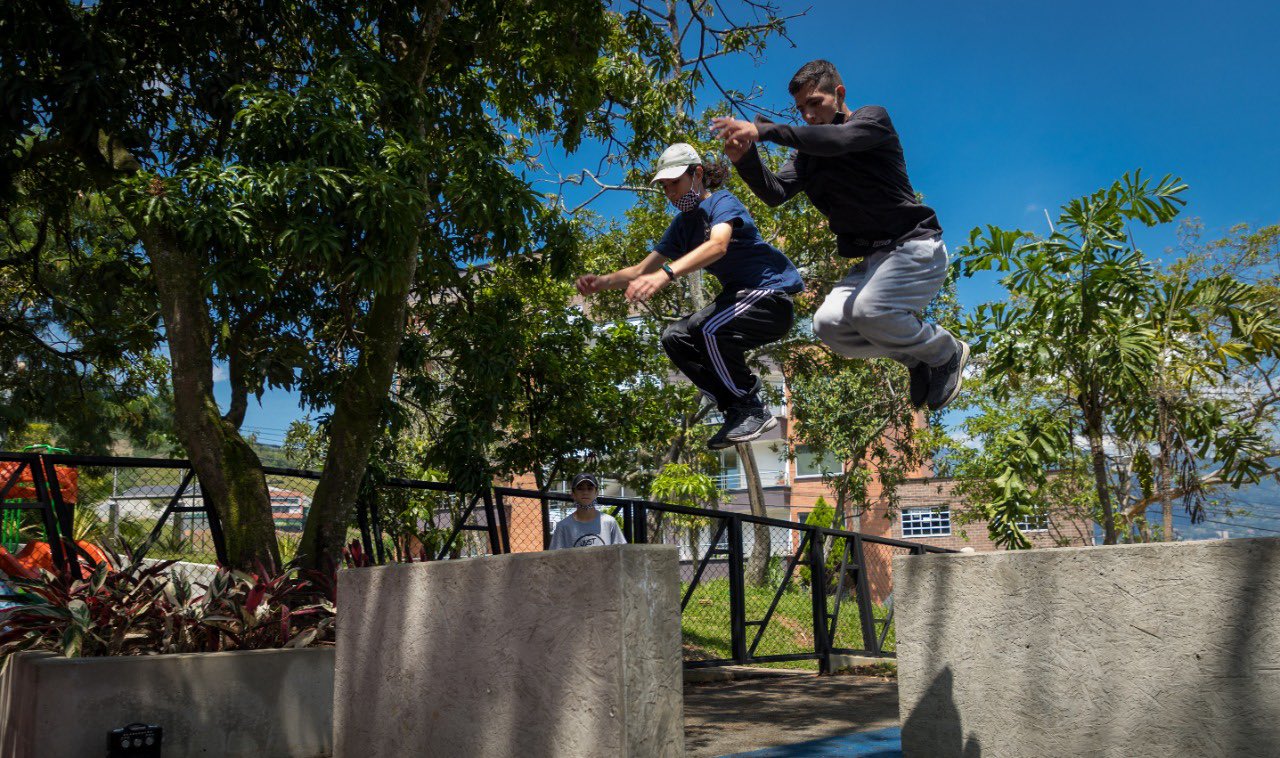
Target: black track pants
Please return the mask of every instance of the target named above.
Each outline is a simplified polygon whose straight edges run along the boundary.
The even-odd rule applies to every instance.
[[[749,396],[757,378],[747,367],[745,352],[783,338],[789,331],[794,321],[793,303],[790,295],[776,290],[741,290],[734,293],[723,294],[707,307],[668,326],[662,336],[662,345],[672,361],[693,384],[715,397],[721,412]]]

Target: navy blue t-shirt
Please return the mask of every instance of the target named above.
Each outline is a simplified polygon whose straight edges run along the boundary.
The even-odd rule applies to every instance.
[[[757,289],[778,290],[793,294],[803,290],[803,282],[797,269],[783,252],[763,241],[746,207],[726,189],[712,194],[692,210],[679,213],[655,247],[655,251],[670,259],[677,259],[704,243],[709,227],[722,223],[731,223],[733,230],[727,253],[705,268],[721,282],[724,293]]]

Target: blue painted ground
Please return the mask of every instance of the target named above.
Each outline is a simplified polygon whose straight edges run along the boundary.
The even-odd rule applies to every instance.
[[[901,743],[901,730],[896,727],[867,732],[862,732],[742,753],[737,753],[721,758],[806,758],[814,756],[829,756],[843,758],[902,758]]]

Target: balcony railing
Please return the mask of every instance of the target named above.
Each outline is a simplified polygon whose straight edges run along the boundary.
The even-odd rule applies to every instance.
[[[739,490],[747,488],[747,482],[741,470],[733,469],[720,472],[715,478],[717,487],[723,490]],[[782,486],[788,484],[786,469],[760,469],[760,477],[761,485],[766,487],[775,486]]]

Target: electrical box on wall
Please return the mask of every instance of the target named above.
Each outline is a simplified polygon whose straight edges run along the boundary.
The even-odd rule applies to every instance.
[[[107,758],[161,758],[162,729],[160,726],[134,723],[108,732]]]

